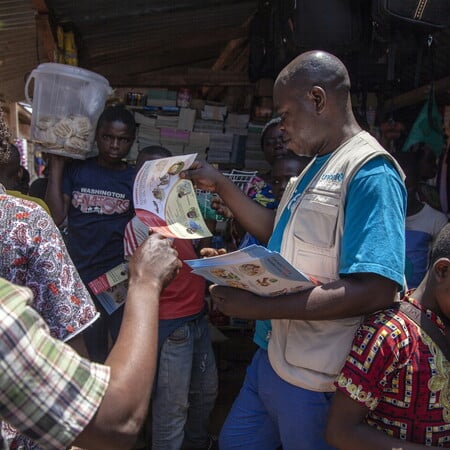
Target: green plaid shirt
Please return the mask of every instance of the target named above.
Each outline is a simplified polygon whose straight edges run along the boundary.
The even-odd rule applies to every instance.
[[[13,285],[0,277],[0,417],[46,449],[60,449],[67,448],[89,423],[96,412],[105,394],[109,381],[110,369],[82,358],[67,345],[50,337],[48,327],[36,311],[29,306],[33,296],[29,289]]]

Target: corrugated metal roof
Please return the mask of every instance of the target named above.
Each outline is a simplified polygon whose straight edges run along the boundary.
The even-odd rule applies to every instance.
[[[0,8],[0,92],[12,99],[23,99],[24,78],[37,64],[48,61],[41,34],[36,32],[35,11],[32,6],[40,3],[48,8],[49,14],[37,17],[50,23],[54,30],[56,23],[74,30],[79,48],[79,65],[105,76],[113,86],[145,86],[185,84],[199,85],[228,84],[247,85],[249,21],[257,8],[260,0],[45,0],[1,0]],[[407,53],[398,59],[397,76],[400,80],[397,87],[400,93],[415,88],[414,81],[419,79],[419,86],[430,80],[430,65],[425,56],[420,69],[420,78],[415,75],[417,47],[411,46]],[[450,28],[435,35],[434,75],[437,80],[450,76]],[[365,70],[380,69],[380,78],[386,75],[381,67],[368,64]],[[356,55],[360,69],[365,63],[364,54]]]
[[[48,61],[45,55],[45,52],[37,37],[35,18],[35,12],[32,8],[31,1],[17,0],[2,0],[0,3],[0,93],[4,96],[6,100],[20,100],[24,99],[24,92],[25,78],[28,73],[41,62]]]
[[[244,25],[256,9],[257,1],[218,0],[200,1],[175,0],[169,1],[138,1],[130,2],[101,0],[94,2],[63,0],[48,0],[47,4],[52,11],[56,20],[61,23],[73,24],[79,39],[79,53],[80,65],[103,75],[116,85],[127,84],[134,75],[153,74],[171,69],[173,74],[179,74],[191,67],[211,67],[230,40],[248,35],[248,29]]]

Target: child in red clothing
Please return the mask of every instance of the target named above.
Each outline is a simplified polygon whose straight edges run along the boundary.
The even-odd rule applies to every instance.
[[[159,362],[152,399],[152,450],[180,450],[184,441],[187,446],[195,449],[210,448],[211,440],[208,431],[209,416],[214,407],[218,386],[216,365],[206,317],[205,290],[205,279],[191,273],[191,269],[183,262],[180,272],[163,291],[160,299],[158,337]],[[136,216],[126,225],[124,242],[125,256],[130,257],[139,244],[148,236],[148,228]],[[159,146],[148,146],[139,152],[136,163],[136,172],[140,169],[145,161],[158,159],[172,156],[169,150]],[[195,259],[197,256],[190,240],[182,239],[174,239],[173,246],[177,251],[180,260]]]
[[[404,450],[426,448],[450,447],[450,364],[437,344],[404,313],[394,307],[375,313],[367,318],[355,335],[351,352],[335,384],[337,391],[333,400],[328,420],[327,441],[336,448],[375,450],[400,448]],[[450,312],[450,225],[446,225],[441,231],[433,245],[430,267],[424,279],[415,291],[410,291],[402,301],[409,302],[416,308],[426,313],[429,319],[448,337]]]

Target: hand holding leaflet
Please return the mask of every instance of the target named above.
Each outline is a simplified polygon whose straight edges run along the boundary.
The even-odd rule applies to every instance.
[[[197,274],[216,284],[243,289],[261,296],[274,296],[297,292],[303,289],[310,288],[320,283],[296,269],[277,252],[273,252],[260,245],[252,245],[234,252],[209,258],[190,260],[185,261],[193,270]]]
[[[203,219],[198,203],[195,190],[191,181],[186,179],[180,179],[179,174],[182,170],[189,168],[194,161],[197,154],[169,157],[145,162],[137,174],[134,185],[133,196],[136,213],[140,220],[153,230],[169,238],[194,239],[212,236]]]

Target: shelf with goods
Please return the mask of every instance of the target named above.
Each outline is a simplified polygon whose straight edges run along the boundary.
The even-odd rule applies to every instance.
[[[262,113],[267,116],[272,103],[264,97],[271,91],[272,81],[258,83],[255,91],[250,91],[237,101],[238,93],[234,92],[222,102],[215,102],[197,98],[187,87],[181,87],[177,90],[168,88],[132,89],[121,88],[115,92],[122,97],[128,108],[132,111],[139,126],[137,143],[132,153],[135,157],[140,149],[148,145],[161,145],[168,148],[174,154],[185,154],[198,153],[198,159],[203,160],[225,169],[241,169],[269,171],[260,147],[260,140],[258,134],[270,117],[252,117]]]

